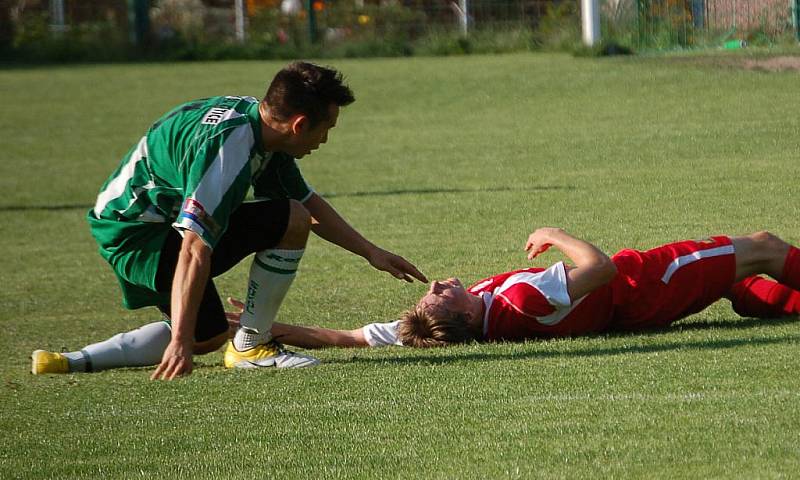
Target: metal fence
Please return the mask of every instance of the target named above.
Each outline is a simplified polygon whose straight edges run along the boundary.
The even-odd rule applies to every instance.
[[[723,46],[730,48],[740,48],[748,43],[759,44],[770,44],[797,41],[798,0],[606,0],[602,7],[606,35],[630,46],[641,49],[656,48]]]
[[[131,47],[156,50],[189,44],[246,45],[268,56],[271,50],[302,45],[316,45],[323,49],[347,42],[372,42],[413,41],[434,34],[460,35],[464,38],[487,34],[502,35],[512,31],[536,32],[534,39],[546,45],[548,36],[562,39],[552,45],[574,45],[579,42],[580,16],[579,0],[0,0],[0,46],[21,49],[39,45],[57,45],[59,51],[68,50],[72,44],[83,42],[85,48],[113,49]],[[800,0],[601,0],[602,37],[639,50],[647,49],[778,42],[796,39]]]

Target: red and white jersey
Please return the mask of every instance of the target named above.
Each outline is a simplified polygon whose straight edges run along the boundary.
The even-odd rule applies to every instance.
[[[489,341],[516,341],[528,339],[573,336],[613,330],[632,331],[664,327],[672,322],[703,309],[729,292],[735,279],[735,251],[729,237],[713,237],[706,240],[676,242],[645,251],[623,250],[612,257],[618,273],[611,282],[574,301],[568,295],[565,263],[560,262],[546,269],[530,268],[504,273],[481,280],[467,289],[469,293],[481,297],[484,303],[483,339]],[[397,335],[399,321],[366,325],[363,335],[370,346],[400,345]]]
[[[481,297],[484,302],[484,339],[490,341],[514,341],[535,338],[544,338],[577,335],[601,331],[607,326],[610,319],[611,296],[607,288],[603,287],[575,301],[571,301],[567,290],[566,267],[562,261],[546,269],[530,268],[503,273],[480,281],[468,288],[468,292]]]
[[[565,265],[560,262],[545,270],[534,268],[505,273],[481,281],[467,289],[470,293],[481,296],[484,302],[484,338],[489,341],[572,336],[614,330],[632,331],[664,327],[675,321],[702,310],[728,293],[735,279],[735,251],[729,237],[720,236],[698,241],[690,240],[668,244],[646,251],[625,249],[612,257],[618,273],[611,282],[572,302],[568,296]]]

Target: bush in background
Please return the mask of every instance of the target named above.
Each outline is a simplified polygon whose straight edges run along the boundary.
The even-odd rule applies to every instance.
[[[318,13],[318,37],[316,42],[311,42],[306,14],[303,10],[293,15],[283,14],[275,5],[257,10],[249,16],[246,41],[241,44],[233,40],[232,11],[228,8],[211,8],[201,0],[153,0],[150,19],[151,35],[144,46],[136,47],[129,44],[127,26],[109,20],[69,25],[64,32],[53,32],[46,12],[26,12],[15,25],[13,42],[5,50],[0,47],[0,60],[25,63],[160,60],[273,59],[433,55],[461,55],[475,53],[498,53],[536,49],[562,48],[574,40],[577,26],[569,26],[574,10],[563,7],[551,13],[541,24],[548,30],[536,33],[531,20],[511,21],[499,14],[495,22],[486,13],[477,24],[473,24],[466,38],[461,32],[456,13],[448,4],[418,2],[410,6],[387,2],[381,5],[352,1],[328,2]],[[559,32],[560,26],[569,27],[569,33]]]
[[[33,62],[114,61],[130,58],[130,47],[125,34],[108,22],[97,22],[80,24],[61,32],[52,32],[46,15],[36,14],[26,16],[15,28],[11,48],[4,54],[12,59]]]

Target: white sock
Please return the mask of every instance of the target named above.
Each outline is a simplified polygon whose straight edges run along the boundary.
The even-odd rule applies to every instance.
[[[160,363],[164,352],[171,338],[171,327],[165,320],[145,325],[135,330],[118,334],[104,341],[88,345],[78,352],[71,352],[64,355],[68,358],[71,371],[97,371],[115,368],[126,367],[151,366]]]
[[[85,372],[87,369],[87,361],[86,356],[83,351],[77,351],[64,353],[62,355],[68,359],[69,372]]]
[[[240,352],[268,342],[271,338],[270,331],[280,306],[295,277],[300,260],[304,254],[304,249],[296,250],[272,249],[257,253],[251,266],[245,307],[240,319],[240,326],[233,340],[234,347]]]

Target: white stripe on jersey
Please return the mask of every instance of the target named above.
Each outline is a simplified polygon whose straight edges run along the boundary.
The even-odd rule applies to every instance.
[[[484,303],[483,333],[483,339],[487,336],[488,332],[489,320],[489,315],[493,299],[493,295],[489,292],[482,292],[481,297]]]
[[[125,166],[121,169],[119,173],[106,187],[98,196],[95,204],[94,211],[96,217],[100,218],[101,214],[105,208],[110,202],[119,197],[125,192],[127,185],[134,175],[136,164],[148,156],[147,143],[147,137],[143,136],[140,140]]]
[[[512,308],[521,314],[533,318],[538,322],[544,325],[554,325],[560,322],[565,317],[587,297],[585,296],[574,302],[571,301],[567,290],[566,270],[563,262],[558,262],[546,270],[535,273],[527,272],[522,272],[509,276],[501,286],[496,289],[493,295],[492,300],[496,297],[501,297]],[[522,310],[502,293],[518,283],[525,283],[538,290],[555,309],[552,314],[541,317],[536,317]],[[484,328],[488,327],[488,316]],[[488,314],[489,306],[486,307]]]
[[[514,285],[520,283],[526,283],[540,292],[550,304],[557,308],[568,307],[571,303],[566,285],[566,271],[563,262],[558,262],[547,269],[536,273],[528,272],[522,272],[509,276],[504,282],[493,294],[499,295]]]
[[[670,263],[661,279],[663,283],[668,284],[672,276],[676,273],[679,268],[695,262],[704,258],[708,258],[725,255],[734,254],[734,248],[732,244],[705,250],[701,250],[676,258]]]
[[[166,220],[164,216],[158,212],[155,206],[151,204],[140,214],[137,220],[142,222],[159,223],[165,223]]]
[[[216,157],[203,176],[195,190],[190,197],[200,203],[208,214],[212,215],[221,202],[224,195],[249,161],[250,151],[255,142],[250,123],[245,123],[232,131],[220,148]]]

